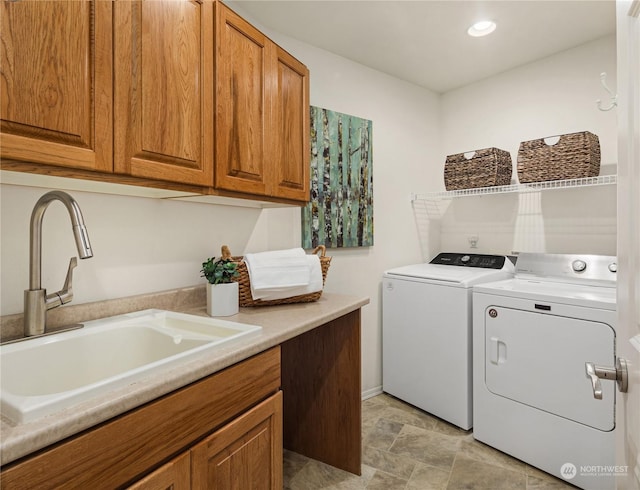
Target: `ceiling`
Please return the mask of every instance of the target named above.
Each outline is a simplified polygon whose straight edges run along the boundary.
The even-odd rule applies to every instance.
[[[348,0],[233,0],[226,3],[265,27],[439,93],[443,93],[493,75],[610,34],[615,32],[615,0],[416,0],[412,1]],[[467,28],[475,21],[489,19],[498,23],[495,32],[487,37],[473,38],[466,34]]]

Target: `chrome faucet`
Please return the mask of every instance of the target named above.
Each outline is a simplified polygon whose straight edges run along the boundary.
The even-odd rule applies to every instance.
[[[72,283],[73,270],[77,265],[77,257],[71,257],[63,289],[54,293],[46,294],[46,290],[41,287],[42,231],[42,222],[44,213],[51,202],[55,200],[61,201],[65,206],[70,216],[78,253],[81,259],[91,258],[93,254],[79,204],[68,194],[61,191],[50,191],[42,196],[36,203],[32,212],[30,224],[30,274],[29,289],[24,292],[24,333],[26,337],[45,334],[46,311],[70,302],[73,298]]]

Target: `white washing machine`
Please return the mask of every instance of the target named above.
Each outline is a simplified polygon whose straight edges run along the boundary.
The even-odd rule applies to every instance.
[[[504,256],[456,253],[441,253],[428,263],[405,266],[385,272],[383,279],[383,391],[465,429],[472,427],[471,322],[472,312],[471,303],[473,286],[482,282],[498,280],[513,276],[514,266],[510,259]]]
[[[594,398],[596,385],[587,374],[585,362],[609,367],[615,365],[616,319],[616,257],[537,254],[522,254],[518,257],[515,278],[477,286],[473,292],[474,438],[582,488],[603,490],[615,488],[614,476],[615,382],[605,381],[598,386],[602,389],[601,399]]]

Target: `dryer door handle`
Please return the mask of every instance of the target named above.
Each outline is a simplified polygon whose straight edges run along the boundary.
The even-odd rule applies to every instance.
[[[602,391],[601,380],[616,380],[620,392],[626,393],[628,389],[628,373],[626,360],[621,358],[616,358],[616,367],[612,367],[596,365],[590,362],[585,363],[586,376],[591,380],[594,398],[598,399],[602,399],[603,395]]]
[[[505,342],[500,339],[496,337],[490,337],[490,360],[493,364],[498,365],[504,364],[507,359],[507,346]]]

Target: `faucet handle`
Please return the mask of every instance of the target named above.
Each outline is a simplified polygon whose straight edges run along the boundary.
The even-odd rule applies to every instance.
[[[70,302],[73,298],[73,291],[72,287],[73,275],[73,270],[77,265],[77,257],[73,256],[70,260],[65,282],[62,290],[46,295],[46,306],[47,310],[57,307]]]
[[[63,288],[60,293],[70,294],[69,301],[72,299],[73,295],[72,286],[73,275],[73,271],[77,266],[78,260],[75,256],[70,259],[70,261],[68,269]],[[67,301],[63,301],[63,304],[69,302]]]

